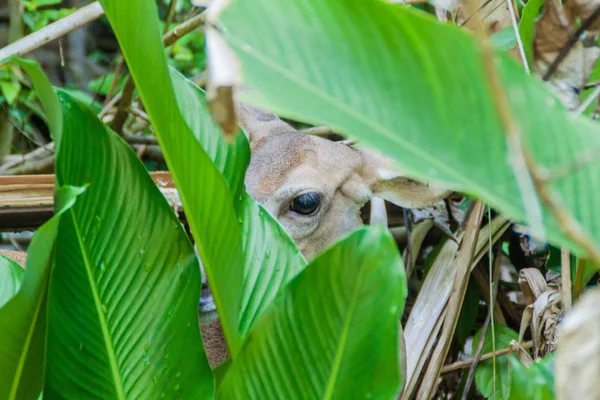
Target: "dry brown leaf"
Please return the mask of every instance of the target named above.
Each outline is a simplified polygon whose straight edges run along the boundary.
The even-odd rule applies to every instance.
[[[418,224],[411,229],[410,240],[410,251],[403,251],[403,261],[406,268],[406,279],[409,279],[418,257],[424,240],[428,232],[430,231],[434,224],[432,220],[426,220]],[[410,259],[407,258],[410,256]]]
[[[511,26],[512,22],[506,0],[493,0],[489,1],[485,0],[477,0],[476,5],[479,17],[483,20],[485,29],[488,35],[491,35],[498,32],[507,27]],[[465,0],[463,0],[460,5],[456,10],[456,23],[469,29],[475,29],[474,24],[477,20],[466,14],[464,7],[460,7]],[[516,4],[513,9],[517,9]]]
[[[599,0],[584,0],[568,2],[564,7],[559,0],[548,0],[545,4],[544,11],[535,26],[534,46],[534,72],[540,76],[544,76],[563,48],[577,29],[577,21],[584,21],[600,4]],[[548,81],[548,85],[558,96],[566,107],[574,111],[579,105],[579,92],[587,82],[600,53],[600,48],[596,45],[595,40],[579,40],[571,49]],[[596,20],[589,33],[597,35],[600,25],[600,20]]]
[[[540,297],[548,289],[546,281],[542,274],[538,269],[532,268],[525,268],[520,271],[518,282],[521,288],[527,302],[527,306],[533,304],[539,296]]]
[[[409,211],[412,217],[412,221],[416,223],[426,220],[432,220],[437,227],[446,235],[456,242],[457,240],[451,230],[450,223],[450,216],[445,201],[442,200],[438,202],[426,207],[409,209]]]
[[[534,358],[543,358],[546,354],[555,350],[557,337],[557,325],[562,316],[562,304],[560,288],[555,287],[551,287],[534,302],[531,324],[532,338],[534,343],[533,352]]]
[[[519,276],[519,283],[527,302],[527,306],[523,313],[519,336],[519,340],[522,341],[526,329],[530,326],[533,342],[533,354],[534,358],[541,358],[549,352],[554,351],[556,345],[557,331],[557,325],[562,315],[562,300],[560,285],[554,283],[548,284],[540,271],[534,268],[527,268],[520,271]]]
[[[600,288],[594,288],[584,293],[578,302],[566,315],[564,320],[560,326],[555,365],[556,392],[558,400],[569,400],[600,399],[600,393],[600,342]]]

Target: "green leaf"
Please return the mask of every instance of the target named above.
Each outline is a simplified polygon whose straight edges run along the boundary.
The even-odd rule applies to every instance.
[[[176,96],[163,50],[155,3],[142,0],[133,0],[125,2],[118,0],[102,0],[101,4],[115,33],[143,103],[149,115],[167,164],[177,188],[202,261],[232,357],[236,356],[241,345],[241,337],[238,327],[238,317],[243,271],[242,242],[240,226],[235,212],[234,197],[225,179],[197,140],[184,119]]]
[[[0,308],[10,300],[18,291],[21,286],[23,280],[24,272],[23,268],[19,264],[5,256],[0,255]]]
[[[509,362],[507,354],[506,355],[482,361],[478,365],[475,376],[476,384],[482,395],[489,399],[494,398],[498,400],[510,398]],[[518,340],[518,333],[503,325],[496,323],[494,331],[490,325],[486,333],[484,344],[482,350],[482,354],[488,353],[508,347],[512,340]],[[472,351],[474,355],[481,336],[481,328],[474,337]],[[495,332],[493,340],[492,337],[492,332]]]
[[[506,27],[500,31],[490,36],[490,40],[493,45],[499,50],[504,51],[508,50],[516,46],[517,42],[514,29],[511,24],[511,26]]]
[[[541,360],[537,360],[528,368],[522,364],[516,355],[511,355],[510,360],[510,373],[511,381],[510,400],[551,400],[555,399],[554,384],[555,353],[550,353]]]
[[[177,186],[200,253],[232,356],[236,356],[241,346],[241,338],[282,287],[307,264],[294,244],[275,219],[259,206],[244,191],[243,182],[250,155],[249,145],[244,135],[235,135],[233,145],[226,142],[220,129],[211,119],[202,91],[174,69],[168,69],[155,25],[155,5],[137,0],[124,4],[108,1],[103,3],[105,10],[120,43],[128,64],[154,126],[170,170]],[[135,29],[130,21],[138,18],[145,22]],[[147,69],[149,61],[157,68]],[[165,82],[158,89],[154,82]]]
[[[528,0],[523,10],[521,19],[519,23],[519,33],[523,44],[524,50],[528,64],[532,68],[534,60],[533,49],[533,43],[535,32],[535,24],[541,9],[544,4],[544,0]]]
[[[42,390],[44,369],[44,354],[46,330],[46,316],[48,280],[54,260],[54,250],[59,221],[73,204],[76,197],[82,193],[82,188],[67,188],[59,189],[56,199],[56,204],[59,208],[53,217],[36,230],[29,248],[23,282],[18,293],[7,302],[0,310],[0,380],[0,398],[10,400],[20,400],[37,399]]]
[[[323,399],[340,398],[394,398],[398,393],[402,379],[399,369],[399,319],[403,309],[407,291],[404,270],[395,243],[388,232],[380,227],[360,228],[316,257],[310,265],[291,282],[273,304],[257,321],[251,331],[238,358],[231,361],[219,386],[216,397],[221,399],[244,398],[268,399],[317,398]]]
[[[276,220],[261,206],[256,203],[247,193],[243,195],[240,214],[243,219],[243,242],[245,259],[244,268],[244,278],[240,303],[240,330],[245,336],[253,323],[270,304],[279,292],[299,273],[305,268],[306,262],[291,239]]]
[[[152,398],[156,397],[211,398],[213,389],[213,379],[204,351],[198,327],[197,307],[201,284],[199,265],[190,242],[177,217],[129,145],[102,124],[90,110],[63,92],[59,91],[63,114],[63,130],[56,160],[56,178],[59,185],[90,185],[75,206],[61,219],[56,251],[56,265],[49,285],[47,371],[44,395],[53,398]]]
[[[21,87],[19,81],[10,79],[12,80],[0,80],[0,89],[8,104],[13,105],[17,98],[19,94]]]
[[[529,223],[523,201],[535,201],[528,197],[524,199],[511,166],[504,131],[495,106],[494,95],[489,88],[478,43],[471,33],[457,27],[439,23],[434,17],[409,7],[398,7],[375,0],[326,0],[315,2],[252,0],[235,0],[221,13],[222,33],[241,60],[245,83],[261,95],[250,100],[288,118],[323,125],[362,141],[396,160],[400,168],[411,178],[442,183],[484,201],[519,222]],[[515,122],[522,133],[525,144],[538,164],[550,169],[571,164],[591,148],[600,148],[600,127],[585,117],[571,115],[555,96],[535,78],[527,75],[511,55],[499,51],[494,58],[501,84],[506,90]],[[549,186],[594,242],[600,242],[600,218],[595,191],[590,183],[600,181],[600,159],[585,165],[563,179],[552,181]],[[568,247],[578,254],[585,252],[563,233],[563,228],[544,207],[543,219],[548,239],[553,244]]]
[[[24,71],[28,74],[35,87],[38,96],[43,105],[45,115],[50,131],[51,136],[56,143],[56,147],[60,145],[60,134],[62,131],[62,115],[61,106],[55,93],[48,79],[41,69],[39,65],[34,61],[27,59],[15,57],[10,57],[9,60],[17,64],[22,67]]]

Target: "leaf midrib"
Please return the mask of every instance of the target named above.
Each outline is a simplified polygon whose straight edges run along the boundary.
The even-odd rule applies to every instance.
[[[42,284],[40,300],[37,302],[32,321],[34,322],[28,326],[29,327],[24,345],[24,349],[27,351],[22,351],[19,360],[18,364],[13,381],[13,384],[10,393],[9,399],[17,399],[16,395],[21,381],[26,360],[28,356],[31,343],[43,301],[45,292],[48,286],[48,280],[44,278],[44,283]]]
[[[335,355],[330,376],[323,399],[332,399],[339,374],[340,367],[342,362],[350,328],[350,323],[353,318],[356,306],[358,295],[365,271],[368,268],[363,261],[358,278],[356,278],[350,306],[346,315],[347,315]]]
[[[101,329],[112,375],[117,398],[121,400],[126,400],[123,385],[120,376],[112,342],[109,334],[107,322],[104,316],[104,314],[97,289],[94,282],[88,255],[82,240],[74,210],[69,210],[76,233],[78,244],[82,254],[86,273],[89,281],[93,299]]]

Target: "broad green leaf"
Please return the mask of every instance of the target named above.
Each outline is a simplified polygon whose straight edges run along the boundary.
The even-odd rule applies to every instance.
[[[294,278],[253,326],[239,356],[229,364],[219,385],[216,397],[220,399],[288,399],[299,398],[340,399],[359,398],[391,399],[398,394],[402,378],[399,369],[398,329],[407,291],[404,271],[395,243],[387,231],[380,227],[358,229],[316,257],[310,265]]]
[[[177,217],[129,145],[102,124],[90,110],[63,92],[59,92],[63,115],[63,129],[55,167],[58,185],[88,185],[86,191],[60,221],[56,252],[56,265],[53,271],[49,292],[46,384],[43,395],[52,398],[212,398],[213,379],[204,351],[198,327],[197,307],[201,283],[199,265],[190,242]]]
[[[494,398],[498,400],[509,399],[510,389],[510,379],[509,362],[507,354],[506,355],[482,361],[478,365],[475,376],[476,384],[482,395],[489,399]],[[503,325],[496,323],[493,331],[491,324],[488,328],[482,350],[482,354],[488,353],[508,347],[512,340],[518,340],[518,333]],[[473,341],[472,351],[474,355],[481,336],[481,329],[476,334]],[[493,340],[492,337],[492,332],[495,332]]]
[[[17,294],[8,301],[0,310],[0,381],[0,398],[10,400],[22,400],[37,399],[42,390],[44,371],[44,353],[47,324],[47,299],[49,278],[54,261],[54,251],[59,221],[73,204],[76,197],[84,191],[80,188],[67,188],[59,189],[56,198],[56,211],[53,217],[36,230],[28,250],[28,255],[22,284]]]
[[[554,384],[555,353],[550,353],[541,360],[536,361],[529,367],[525,367],[515,355],[511,355],[510,360],[510,375],[511,379],[510,386],[510,400],[551,400],[555,399]]]
[[[234,205],[234,197],[227,182],[187,125],[178,104],[163,50],[155,3],[142,0],[102,0],[101,4],[118,40],[130,71],[151,121],[168,166],[177,188],[204,267],[232,358],[236,356],[241,345],[241,338],[238,326],[238,317],[243,271],[242,243],[241,232]]]
[[[0,254],[0,308],[16,294],[21,286],[23,280],[24,272],[23,268],[19,264],[5,256]]]
[[[523,10],[521,19],[519,23],[519,33],[523,44],[524,50],[528,64],[532,69],[533,66],[534,59],[533,48],[533,43],[535,32],[535,24],[541,9],[544,4],[544,0],[528,0]]]
[[[254,320],[270,302],[281,288],[307,264],[289,237],[274,218],[256,204],[243,190],[243,180],[249,159],[249,145],[244,135],[237,135],[233,145],[226,143],[220,129],[211,119],[202,91],[176,71],[167,69],[156,28],[155,6],[151,3],[136,1],[117,7],[117,2],[105,1],[104,8],[121,44],[128,64],[154,126],[179,192],[205,267],[231,353],[235,357],[241,344],[239,336],[245,334]],[[139,18],[144,28],[133,27],[129,21]],[[147,69],[149,58],[156,61],[149,61],[157,68]],[[155,82],[165,82],[158,90]],[[169,74],[171,79],[165,78],[165,73]],[[174,97],[176,101],[167,100]]]
[[[279,290],[304,268],[306,262],[291,239],[276,220],[244,191],[243,181],[250,154],[248,144],[245,135],[236,136],[237,145],[231,146],[224,140],[221,130],[211,118],[202,90],[175,70],[170,71],[179,106],[192,131],[226,179],[232,192],[236,194],[234,202],[238,217],[241,222],[244,260],[242,293],[240,298],[239,313],[239,325],[242,335],[246,334],[253,321],[270,303]]]
[[[61,106],[55,93],[48,79],[43,72],[38,64],[34,61],[22,58],[12,57],[9,59],[22,67],[29,76],[34,85],[38,97],[42,103],[46,120],[50,129],[50,134],[58,147],[60,140],[60,134],[62,131],[62,115]]]
[[[255,320],[271,303],[280,290],[286,286],[306,265],[306,261],[290,238],[280,225],[266,210],[245,193],[242,199],[240,215],[243,219],[242,227],[244,252],[244,279],[240,304],[240,329],[243,335],[247,333]]]
[[[442,183],[484,201],[519,222],[528,222],[524,202],[536,201],[522,196],[511,165],[504,133],[486,77],[478,43],[471,33],[456,27],[440,23],[431,16],[410,7],[397,7],[378,0],[326,0],[315,2],[252,0],[233,0],[221,15],[224,36],[241,59],[245,83],[259,91],[260,96],[249,100],[295,120],[327,125],[340,132],[362,141],[396,160],[409,177]],[[537,163],[549,169],[573,163],[580,154],[600,147],[600,129],[594,121],[571,115],[538,79],[527,75],[511,55],[500,52],[495,56],[495,64],[509,100],[514,119]],[[600,160],[578,169],[568,177],[553,181],[550,187],[596,243],[600,243],[600,217],[594,188],[600,186]],[[583,253],[562,231],[562,226],[544,209],[544,222],[549,242]]]

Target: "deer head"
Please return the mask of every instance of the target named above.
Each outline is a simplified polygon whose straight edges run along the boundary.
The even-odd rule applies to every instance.
[[[360,210],[372,197],[382,198],[405,208],[419,208],[435,203],[450,194],[449,190],[410,179],[397,172],[392,161],[373,151],[355,148],[342,143],[300,133],[278,117],[265,110],[236,101],[236,111],[239,122],[249,139],[251,150],[251,158],[245,179],[246,189],[250,195],[276,218],[295,242],[308,261],[344,234],[349,232],[361,225]],[[200,309],[201,314],[209,316],[202,328],[204,338],[210,338],[212,344],[220,341],[214,338],[219,337],[224,341],[218,320],[209,320],[216,317],[215,309],[203,275],[204,286]],[[209,360],[213,366],[224,360],[227,355],[216,351],[217,345],[207,349]],[[406,370],[403,335],[400,331],[403,352],[401,356],[402,370]],[[218,349],[226,349],[226,345],[219,345]]]
[[[387,200],[402,207],[417,208],[435,203],[449,194],[448,190],[412,180],[395,171],[392,161],[370,150],[355,148],[339,142],[335,142],[319,137],[302,134],[276,116],[261,109],[238,103],[237,110],[240,122],[249,138],[252,154],[245,181],[247,192],[274,216],[293,239],[304,256],[309,260],[342,235],[356,228],[362,224],[359,214],[360,209],[374,196]]]

